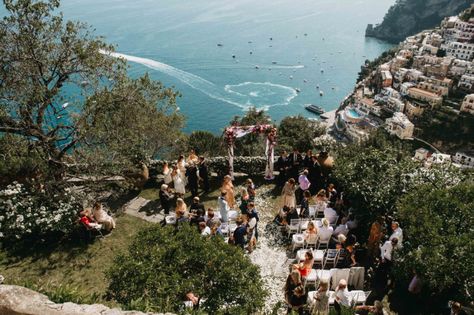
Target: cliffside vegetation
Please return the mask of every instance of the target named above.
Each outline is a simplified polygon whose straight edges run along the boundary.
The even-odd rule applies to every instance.
[[[367,25],[366,36],[373,37],[394,43],[398,43],[406,38],[423,30],[432,28],[438,25],[444,17],[456,15],[470,6],[473,2],[469,0],[397,0],[395,4],[391,7],[385,16],[383,22],[375,27],[371,24]]]

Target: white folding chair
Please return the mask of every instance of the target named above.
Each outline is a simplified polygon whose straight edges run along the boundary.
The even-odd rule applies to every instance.
[[[300,219],[291,219],[289,224],[288,227],[288,238],[289,238],[291,234],[298,233],[299,233],[300,229]]]
[[[225,222],[223,223],[221,223],[220,228],[221,231],[224,236],[225,237],[229,236],[229,224]]]
[[[310,205],[309,208],[309,212],[310,218],[315,219],[316,217],[317,212],[316,207],[315,205]]]
[[[335,215],[337,216],[335,216],[328,218],[330,225],[331,226],[335,229],[337,225],[337,223],[339,216]]]
[[[352,298],[352,303],[355,305],[364,305],[367,299],[371,292],[372,291],[363,292],[365,291],[359,290],[354,290],[349,292]]]
[[[317,249],[328,249],[329,244],[329,240],[331,239],[324,240],[321,240],[321,238],[318,238],[318,244]]]
[[[332,267],[336,267],[339,258],[339,254],[340,250],[338,249],[327,249],[326,254],[325,264],[326,266],[329,262],[330,263],[334,266]]]
[[[317,270],[313,269],[311,269],[311,271],[307,276],[305,279],[304,286],[306,289],[306,286],[311,284],[314,285],[315,289],[317,289],[318,278],[317,274]]]
[[[305,231],[307,229],[310,219],[301,219],[300,224],[300,231]]]
[[[311,248],[316,249],[318,243],[319,237],[319,235],[315,234],[317,235],[312,235],[307,239],[305,241],[304,248]]]
[[[292,239],[292,244],[293,244],[292,248],[292,252],[293,252],[298,248],[305,248],[305,242],[304,235],[299,233],[295,234],[293,234]]]
[[[296,256],[296,262],[299,263],[305,259],[305,255],[307,251],[310,251],[307,249],[301,249],[297,251]]]
[[[317,264],[321,266],[321,269],[324,269],[324,264],[325,250],[314,250],[313,252],[314,264]]]

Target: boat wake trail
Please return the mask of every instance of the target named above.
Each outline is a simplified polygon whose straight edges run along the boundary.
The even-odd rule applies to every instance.
[[[246,82],[235,85],[226,85],[224,89],[201,77],[155,60],[113,52],[101,51],[101,53],[117,58],[121,58],[131,62],[137,63],[175,78],[214,99],[233,105],[237,106],[245,110],[253,106],[259,109],[267,109],[273,106],[282,105],[288,105],[293,98],[297,95],[293,88],[268,82],[261,83],[253,82]]]

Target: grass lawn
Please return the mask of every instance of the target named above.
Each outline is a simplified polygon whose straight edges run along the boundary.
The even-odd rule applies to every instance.
[[[109,235],[102,239],[96,239],[93,244],[84,244],[77,242],[68,242],[53,246],[35,247],[21,256],[8,254],[4,252],[0,252],[0,272],[5,278],[5,284],[13,284],[26,285],[44,292],[56,290],[65,286],[75,291],[81,296],[95,295],[99,297],[99,302],[104,303],[101,299],[107,287],[104,272],[110,267],[115,256],[127,249],[137,231],[152,224],[143,220],[127,215],[117,217],[117,228]]]

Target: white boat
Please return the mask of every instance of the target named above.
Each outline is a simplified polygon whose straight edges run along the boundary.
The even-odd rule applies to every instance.
[[[324,73],[324,69],[319,70],[322,72],[320,73]]]
[[[324,95],[323,91],[320,91],[320,96],[323,96]]]
[[[302,81],[305,83],[307,83],[307,80],[305,79]]]
[[[276,61],[272,61],[272,64],[277,64],[277,62]]]
[[[295,90],[298,94],[299,93],[302,91],[298,88],[295,88]]]
[[[257,65],[255,65],[255,69],[259,69],[260,67]]]
[[[316,88],[319,89],[319,85],[316,85]]]
[[[293,76],[291,75],[290,74],[289,79],[293,79]]]

